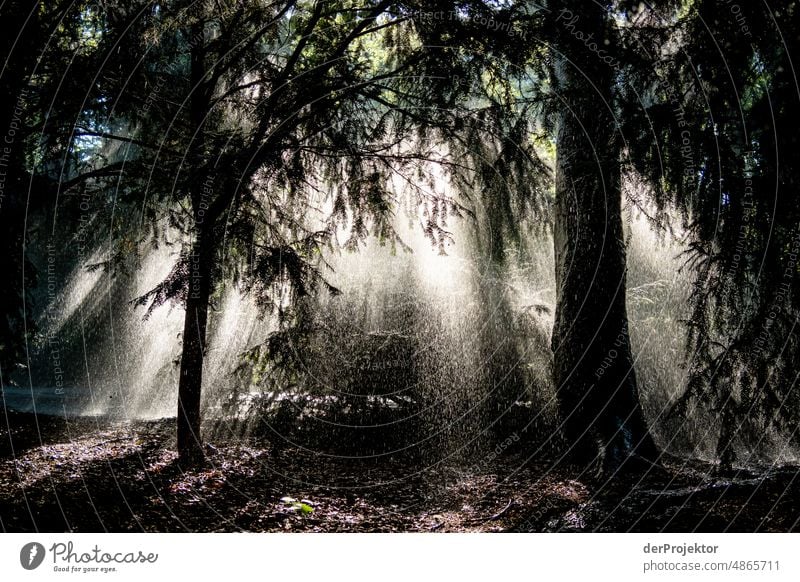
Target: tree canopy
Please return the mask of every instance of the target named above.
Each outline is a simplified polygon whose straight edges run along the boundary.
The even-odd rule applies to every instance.
[[[444,253],[452,221],[486,217],[489,227],[477,237],[501,276],[506,257],[533,233],[550,233],[563,248],[584,241],[560,258],[584,259],[582,278],[557,284],[560,290],[586,287],[592,262],[608,266],[611,323],[570,317],[569,292],[559,298],[555,335],[580,345],[570,328],[601,338],[590,353],[599,361],[627,322],[625,311],[625,246],[621,220],[600,217],[596,225],[618,249],[584,255],[595,233],[574,231],[559,216],[585,221],[600,212],[621,213],[620,205],[646,215],[655,229],[686,244],[685,269],[692,281],[691,313],[686,324],[687,387],[671,411],[681,415],[700,407],[720,422],[719,457],[730,463],[738,441],[760,439],[764,430],[797,436],[797,296],[800,211],[792,195],[800,168],[792,114],[799,95],[792,55],[797,53],[797,2],[770,7],[703,0],[596,4],[477,1],[398,2],[389,0],[137,1],[126,4],[66,2],[47,7],[14,1],[3,6],[3,16],[20,25],[20,37],[4,41],[2,127],[13,140],[3,155],[2,214],[9,253],[1,265],[16,283],[2,292],[7,314],[0,329],[2,377],[26,362],[23,347],[35,331],[33,297],[23,291],[46,283],[46,254],[36,268],[27,249],[35,242],[75,249],[74,263],[90,268],[134,269],[145,248],[167,244],[181,249],[167,277],[137,299],[145,314],[168,302],[186,308],[179,415],[188,414],[186,429],[199,449],[199,404],[208,312],[227,283],[252,295],[264,312],[277,311],[287,325],[298,322],[297,302],[318,292],[338,292],[327,280],[329,251],[357,251],[370,236],[400,252],[406,247],[394,224],[403,202],[409,199],[430,242]],[[632,358],[614,383],[631,382],[630,402],[619,407],[639,415]],[[579,196],[566,204],[565,192],[595,193],[610,186],[605,200]],[[574,362],[558,358],[554,362],[567,378]],[[618,418],[607,432],[625,435],[626,423]],[[586,359],[586,385],[598,362]],[[92,263],[88,249],[100,248],[101,260]],[[447,191],[436,186],[439,173],[447,178]]]

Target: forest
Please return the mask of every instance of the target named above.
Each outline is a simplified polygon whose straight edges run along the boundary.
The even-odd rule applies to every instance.
[[[728,532],[785,532],[800,530],[800,329],[800,140],[794,108],[799,106],[800,4],[794,0],[426,0],[7,0],[0,4],[2,72],[0,76],[0,304],[0,531],[9,532]]]

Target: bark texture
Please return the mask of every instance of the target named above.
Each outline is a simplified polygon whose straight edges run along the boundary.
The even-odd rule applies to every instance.
[[[655,460],[658,453],[646,425],[640,403],[630,344],[626,303],[626,255],[621,212],[620,161],[621,139],[616,130],[612,92],[616,69],[606,8],[595,3],[560,2],[554,12],[553,85],[559,100],[554,231],[557,301],[553,334],[554,374],[565,436],[571,444],[571,459],[585,466],[597,464],[606,474],[644,463],[631,461]]]

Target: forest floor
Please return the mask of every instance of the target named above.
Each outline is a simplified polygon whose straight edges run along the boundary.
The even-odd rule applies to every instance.
[[[791,531],[800,529],[800,470],[790,467],[743,471],[722,477],[704,463],[667,463],[666,471],[631,482],[600,483],[541,461],[526,461],[519,453],[504,455],[470,468],[415,463],[395,457],[369,459],[326,456],[299,449],[256,441],[216,442],[209,450],[207,467],[185,471],[178,466],[173,448],[172,421],[117,423],[87,419],[36,418],[11,412],[0,423],[0,531],[93,531],[467,532],[608,531]]]

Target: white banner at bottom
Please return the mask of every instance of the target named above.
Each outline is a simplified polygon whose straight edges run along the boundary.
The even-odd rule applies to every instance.
[[[727,580],[800,580],[800,537],[791,534],[184,534],[5,534],[0,537],[0,580],[91,580],[102,581],[183,580],[260,580],[298,581],[469,580],[576,580]]]

